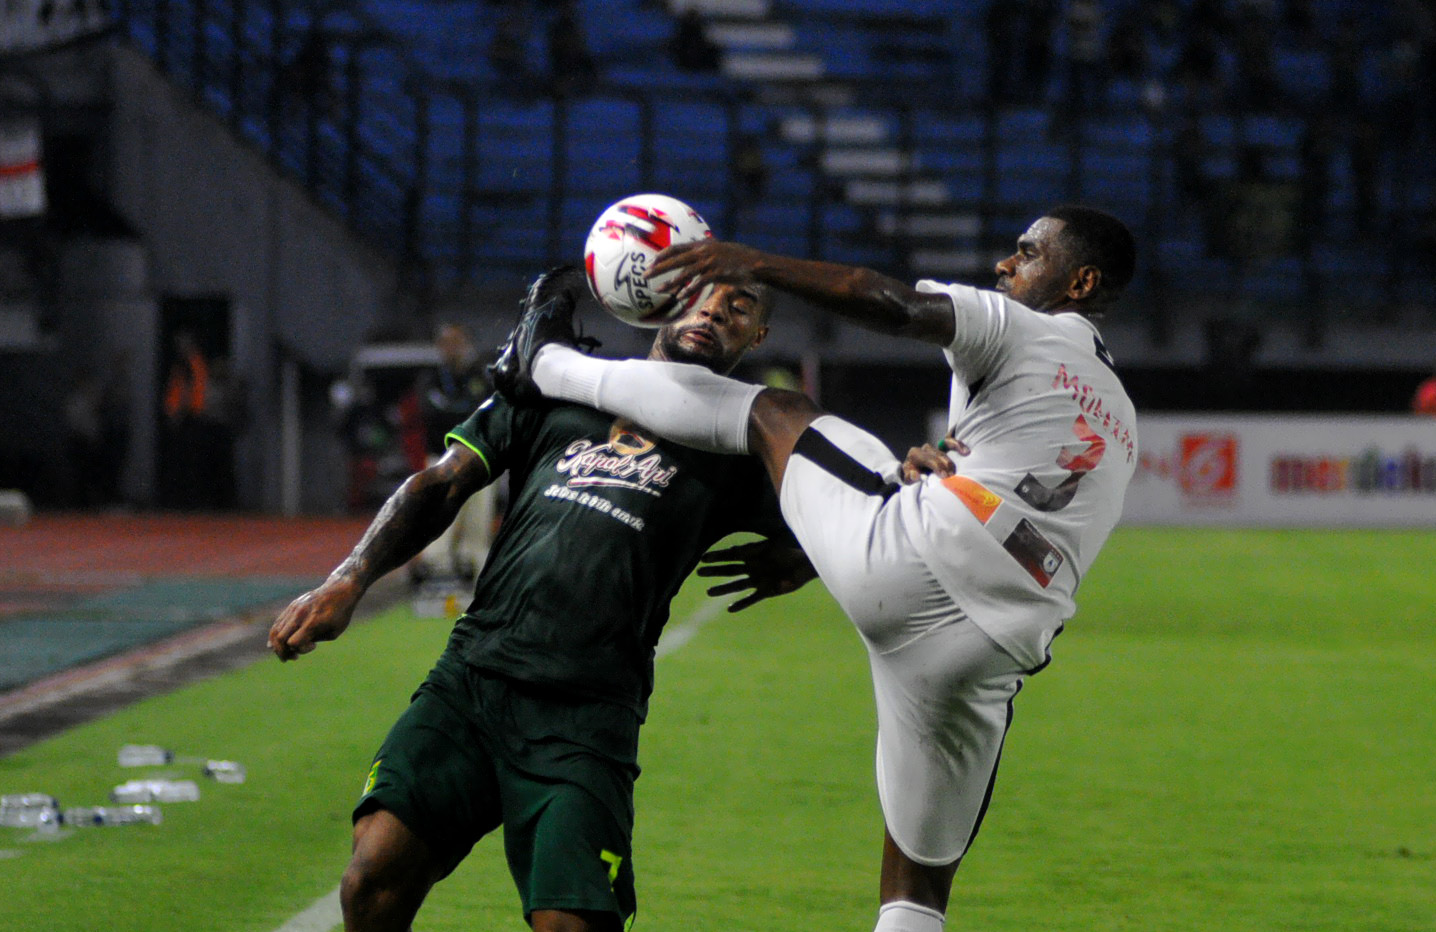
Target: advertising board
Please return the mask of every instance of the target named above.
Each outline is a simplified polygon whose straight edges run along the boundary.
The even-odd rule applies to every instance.
[[[1436,527],[1436,418],[1392,416],[1226,415],[1150,415],[1139,419],[1139,465],[1126,496],[1123,520],[1126,524],[1211,525],[1293,527]]]

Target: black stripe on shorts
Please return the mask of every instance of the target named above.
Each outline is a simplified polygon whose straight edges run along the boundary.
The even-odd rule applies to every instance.
[[[899,490],[898,484],[885,481],[881,475],[869,469],[835,445],[824,435],[810,426],[800,436],[793,451],[794,455],[801,455],[849,486],[865,494],[879,496],[885,501]]]

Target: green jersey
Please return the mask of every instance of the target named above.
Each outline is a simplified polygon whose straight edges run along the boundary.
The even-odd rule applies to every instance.
[[[447,436],[473,450],[483,459],[492,477],[509,472],[510,502],[467,611],[457,622],[451,644],[470,664],[512,679],[624,705],[643,717],[653,685],[654,646],[668,617],[669,603],[706,549],[731,532],[746,531],[788,538],[771,485],[756,458],[703,452],[655,438],[631,422],[578,405],[546,401],[517,407],[496,393]]]

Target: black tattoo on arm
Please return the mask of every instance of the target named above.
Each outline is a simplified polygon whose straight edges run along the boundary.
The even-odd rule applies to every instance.
[[[452,523],[464,501],[487,482],[489,477],[481,459],[466,448],[454,447],[436,464],[410,476],[388,499],[351,553],[330,575],[347,577],[365,590],[389,572],[402,566],[417,555]]]

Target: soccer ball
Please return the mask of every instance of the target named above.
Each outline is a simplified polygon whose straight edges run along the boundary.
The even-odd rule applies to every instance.
[[[698,213],[679,200],[662,194],[638,194],[623,199],[604,209],[589,232],[584,249],[584,267],[592,293],[604,309],[627,324],[649,328],[662,327],[704,302],[712,290],[711,284],[680,303],[659,290],[671,275],[649,280],[646,272],[657,254],[670,245],[701,240],[713,236],[708,225]]]

